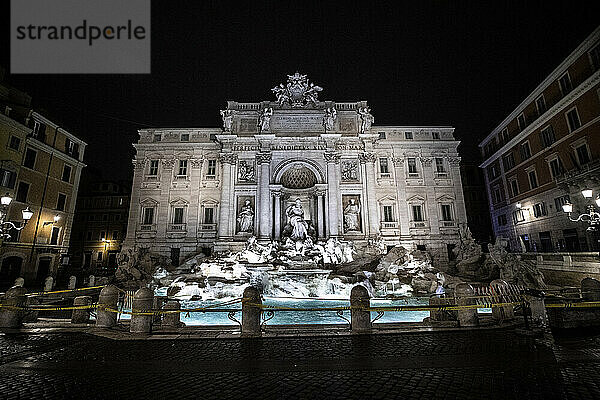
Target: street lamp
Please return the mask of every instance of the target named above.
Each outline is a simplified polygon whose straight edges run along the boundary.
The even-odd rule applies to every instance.
[[[45,221],[43,224],[43,226],[49,225],[51,224],[53,225],[57,223],[60,219],[61,218],[59,214],[57,214],[53,217],[53,221]]]
[[[18,231],[22,230],[28,222],[33,216],[33,211],[28,207],[22,210],[22,216],[23,222],[22,226],[18,227],[14,223],[10,221],[5,221],[8,213],[8,207],[11,203],[13,199],[7,192],[5,195],[0,198],[0,239],[11,239],[9,232],[12,228]]]
[[[596,212],[593,204],[588,204],[586,208],[588,212],[581,214],[576,218],[572,218],[571,214],[573,211],[573,206],[571,203],[567,203],[562,206],[563,211],[568,214],[569,220],[573,222],[577,222],[581,221],[589,223],[588,231],[596,231],[600,225],[600,213]],[[581,192],[585,199],[591,199],[593,196],[593,191],[590,189],[586,189]],[[598,207],[600,207],[600,196],[596,196],[595,202]]]

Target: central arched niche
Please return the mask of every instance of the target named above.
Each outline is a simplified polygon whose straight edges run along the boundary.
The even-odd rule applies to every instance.
[[[281,176],[280,181],[281,185],[285,188],[292,189],[305,189],[313,187],[317,182],[317,178],[312,170],[302,164],[298,163],[292,165],[285,170]]]

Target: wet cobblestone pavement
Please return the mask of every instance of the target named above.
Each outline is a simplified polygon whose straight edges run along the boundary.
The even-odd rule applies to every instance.
[[[236,339],[158,340],[117,341],[80,333],[66,334],[0,334],[0,398],[13,399],[68,398],[103,399],[139,398],[150,399],[184,398],[239,399],[384,399],[561,399],[600,398],[600,333],[582,337],[559,337],[554,343],[518,336],[511,330],[417,333],[385,335],[240,340]]]

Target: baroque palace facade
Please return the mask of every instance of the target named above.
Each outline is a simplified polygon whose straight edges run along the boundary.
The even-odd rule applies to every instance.
[[[223,128],[145,129],[139,131],[140,139],[135,145],[134,176],[128,226],[124,247],[146,248],[169,257],[176,266],[182,258],[198,253],[241,249],[250,236],[256,236],[259,241],[284,240],[297,234],[297,229],[290,230],[290,219],[300,218],[313,240],[336,238],[353,242],[359,248],[375,241],[428,251],[442,262],[452,258],[452,248],[459,243],[459,228],[466,225],[466,218],[456,141],[451,127],[373,126],[374,119],[365,101],[340,103],[316,99],[322,88],[309,83],[306,75],[288,75],[288,82],[272,89],[278,100],[252,103],[228,102],[227,109],[221,111]]]

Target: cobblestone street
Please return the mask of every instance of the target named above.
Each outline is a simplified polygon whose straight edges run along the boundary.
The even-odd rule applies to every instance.
[[[1,335],[0,397],[8,399],[52,398],[147,398],[307,399],[326,398],[479,399],[486,398],[511,399],[600,398],[600,336],[558,338],[553,346],[548,342],[518,336],[511,331],[471,331],[440,333],[417,333],[387,335],[243,340],[157,340],[117,341],[84,334]]]

